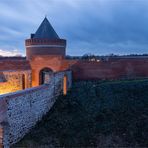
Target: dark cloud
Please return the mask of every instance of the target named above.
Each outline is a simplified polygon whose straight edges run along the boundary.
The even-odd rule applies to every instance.
[[[24,39],[28,37],[31,32],[35,32],[45,15],[47,15],[51,23],[54,27],[57,32],[62,38],[66,38],[68,42],[67,54],[76,55],[81,55],[86,53],[103,54],[115,53],[116,54],[147,53],[148,51],[148,9],[148,2],[145,0],[59,0],[20,0],[1,0],[0,5],[0,50],[7,46],[11,48],[8,50],[21,49],[20,52],[24,52]]]

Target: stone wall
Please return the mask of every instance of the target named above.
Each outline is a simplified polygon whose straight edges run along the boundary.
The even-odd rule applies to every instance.
[[[25,134],[29,132],[29,131],[36,123],[42,119],[43,115],[45,115],[50,109],[60,94],[63,93],[63,82],[64,76],[67,76],[67,87],[70,88],[71,86],[71,72],[69,71],[63,71],[65,72],[54,73],[53,77],[50,80],[49,84],[47,84],[17,92],[3,95],[0,96],[0,120],[1,126],[4,131],[4,134],[2,138],[2,142],[4,146],[4,147],[8,147],[13,144],[19,141]]]
[[[25,70],[23,71],[6,71],[0,72],[0,94],[3,94],[13,92],[24,89],[25,88],[30,88],[31,86],[31,70]],[[23,80],[23,76],[24,78],[24,83]],[[24,87],[23,89],[23,85],[25,85]]]

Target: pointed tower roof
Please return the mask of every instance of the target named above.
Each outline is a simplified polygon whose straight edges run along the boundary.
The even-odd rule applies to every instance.
[[[34,35],[33,38],[39,38],[54,39],[59,39],[59,37],[51,25],[46,17],[45,18],[43,21]]]

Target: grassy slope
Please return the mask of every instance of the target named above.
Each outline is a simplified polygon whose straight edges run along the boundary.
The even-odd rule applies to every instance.
[[[43,120],[20,142],[14,147],[24,146],[29,147],[35,147],[43,145],[49,147],[55,146],[76,147],[96,146],[101,147],[105,147],[109,146],[113,147],[126,146],[138,146],[136,147],[148,146],[148,84],[148,80],[141,80],[135,81],[123,81],[101,82],[78,82],[73,85],[73,87],[66,97],[60,96],[54,106]]]

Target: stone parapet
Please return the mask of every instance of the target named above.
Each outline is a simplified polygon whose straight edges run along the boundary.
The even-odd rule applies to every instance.
[[[53,76],[50,81],[49,84],[41,85],[37,87],[31,88],[13,93],[6,94],[0,96],[0,123],[4,125],[3,126],[2,129],[0,126],[0,145],[4,144],[2,145],[7,148],[8,148],[13,144],[17,142],[24,137],[24,135],[28,133],[32,127],[34,127],[36,123],[42,119],[42,118],[51,108],[60,94],[63,94],[64,89],[65,85],[67,85],[66,87],[68,90],[71,86],[72,79],[71,75],[71,71],[62,71],[64,72],[54,73]],[[63,77],[67,77],[67,81],[65,82]]]

